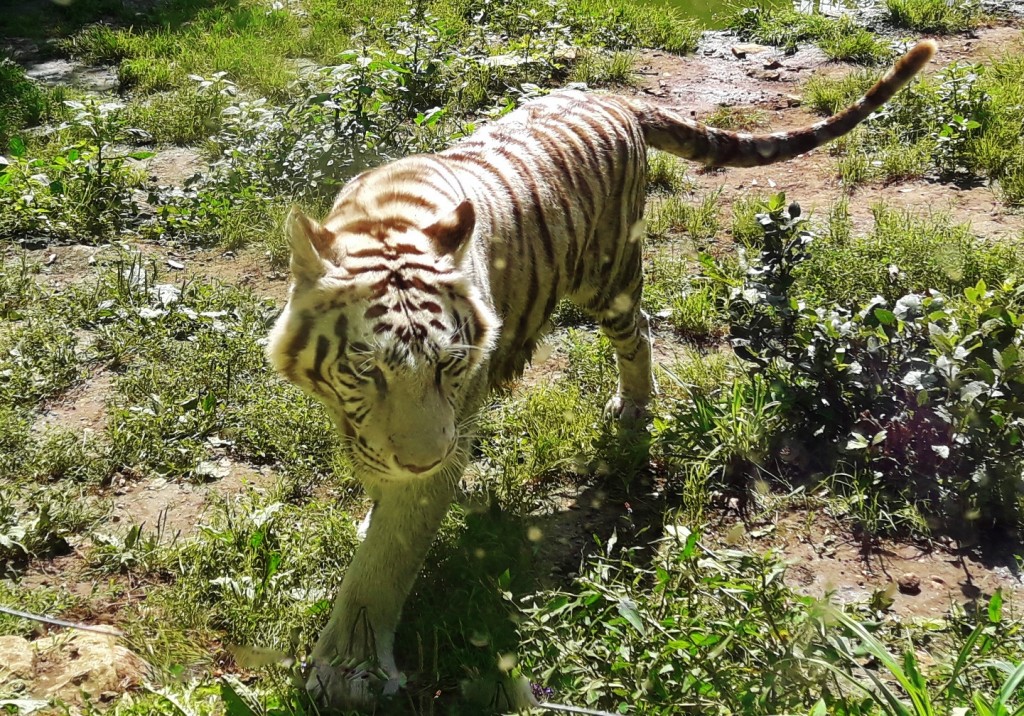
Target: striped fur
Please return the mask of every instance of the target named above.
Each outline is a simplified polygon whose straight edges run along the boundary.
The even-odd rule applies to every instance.
[[[332,617],[314,652],[314,659],[375,656],[388,673],[396,673],[389,644],[403,601],[466,462],[469,448],[463,426],[494,386],[520,372],[559,299],[569,298],[595,319],[615,347],[621,375],[608,411],[627,421],[641,416],[654,389],[648,320],[640,309],[646,150],[651,146],[711,166],[752,166],[786,160],[850,131],[922,69],[936,50],[933,42],[921,42],[861,99],[835,116],[802,130],[752,136],[706,127],[676,111],[639,98],[559,92],[526,105],[441,153],[409,157],[361,174],[343,189],[322,225],[296,212],[288,218],[294,284],[287,306],[269,338],[268,356],[279,372],[324,403],[345,439],[359,475],[377,504],[365,541],[346,577]],[[357,702],[367,696],[322,661],[310,687],[335,704]]]

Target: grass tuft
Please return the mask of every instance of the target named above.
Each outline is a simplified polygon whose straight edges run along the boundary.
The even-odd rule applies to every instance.
[[[891,21],[897,26],[920,32],[948,34],[973,30],[981,23],[981,5],[975,0],[967,0],[952,2],[945,0],[884,0]]]

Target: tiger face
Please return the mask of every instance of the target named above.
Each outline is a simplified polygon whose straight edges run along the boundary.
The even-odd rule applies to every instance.
[[[285,377],[324,404],[361,472],[383,479],[414,479],[439,473],[460,448],[460,423],[476,377],[490,350],[495,318],[460,268],[472,230],[472,206],[465,201],[451,216],[423,229],[394,222],[354,221],[329,231],[294,210],[287,221],[294,281],[288,303],[271,333],[267,351],[271,363]]]

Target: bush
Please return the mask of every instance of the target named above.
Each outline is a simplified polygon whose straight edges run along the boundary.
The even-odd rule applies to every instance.
[[[729,301],[732,342],[737,354],[767,380],[793,435],[813,449],[814,468],[827,472],[865,470],[876,477],[877,487],[891,496],[910,496],[936,524],[948,529],[979,528],[1022,529],[1024,522],[1024,365],[1019,348],[1024,337],[1024,289],[1010,278],[990,289],[983,280],[948,299],[937,290],[906,294],[893,301],[879,295],[853,310],[835,304],[814,308],[794,297],[798,267],[812,256],[815,236],[808,230],[795,205],[786,211],[778,198],[761,220],[766,233],[764,250],[748,265],[746,279],[732,290]]]
[[[45,95],[36,84],[26,77],[24,70],[8,58],[0,57],[0,153],[4,152],[12,135],[23,126],[37,124],[46,109],[46,100]]]

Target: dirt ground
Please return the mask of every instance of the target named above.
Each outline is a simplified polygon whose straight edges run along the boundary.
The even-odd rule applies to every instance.
[[[800,87],[813,74],[839,75],[853,70],[849,64],[830,62],[817,47],[803,47],[789,57],[776,48],[741,45],[724,33],[707,33],[695,56],[681,57],[661,52],[647,52],[640,55],[638,91],[672,106],[689,107],[695,119],[703,120],[720,106],[766,111],[768,124],[764,131],[788,130],[821,120],[801,106]],[[969,224],[978,235],[993,239],[1019,239],[1024,228],[1024,215],[1003,206],[990,186],[965,187],[924,179],[891,186],[869,185],[850,192],[839,184],[835,161],[825,147],[811,152],[797,160],[763,168],[735,168],[694,173],[698,194],[721,190],[722,205],[728,207],[735,199],[749,193],[761,194],[780,191],[799,201],[806,212],[824,212],[845,195],[851,196],[849,207],[855,230],[862,231],[871,226],[871,206],[881,200],[894,207],[948,213],[955,222]],[[1022,45],[1021,29],[1015,25],[981,28],[971,37],[936,38],[940,48],[928,71],[935,71],[955,61],[983,62]],[[740,59],[733,51],[738,45],[747,50]]]

